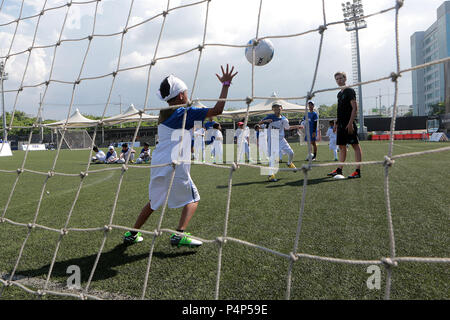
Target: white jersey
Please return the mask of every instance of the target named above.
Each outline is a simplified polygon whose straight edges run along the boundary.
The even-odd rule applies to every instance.
[[[221,131],[217,129],[213,129],[211,138],[213,139],[211,154],[214,156],[214,162],[219,163],[223,163],[223,135]]]
[[[330,127],[327,131],[326,136],[328,136],[330,140],[329,143],[329,148],[332,150],[338,149],[337,148],[336,142],[337,136],[336,132],[333,132],[333,128]]]
[[[106,160],[106,156],[104,152],[101,150],[99,150],[96,154],[95,156],[97,160],[101,161],[105,161]]]

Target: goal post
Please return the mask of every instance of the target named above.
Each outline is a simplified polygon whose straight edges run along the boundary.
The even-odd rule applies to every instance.
[[[93,141],[86,129],[66,129],[65,134],[63,129],[57,129],[56,131],[57,145],[60,141],[62,139],[61,149],[79,150],[80,149],[90,149],[93,144]]]

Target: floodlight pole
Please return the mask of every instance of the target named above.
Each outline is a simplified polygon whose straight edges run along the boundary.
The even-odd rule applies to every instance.
[[[362,82],[361,81],[361,65],[360,60],[359,39],[359,35],[358,30],[368,27],[366,21],[362,19],[363,15],[363,11],[362,4],[361,0],[353,0],[353,3],[347,2],[346,4],[342,3],[343,8],[346,31],[355,31],[356,46],[357,60],[357,71],[358,83]],[[364,122],[364,117],[362,95],[362,87],[360,84],[358,87],[359,103],[359,135],[360,139],[365,139]]]
[[[4,73],[4,62],[2,61],[0,61],[0,72],[1,92],[1,96],[3,115],[3,140],[4,142],[7,141],[7,136],[6,117],[5,107],[4,98],[4,89],[3,84],[4,80],[8,80],[7,79],[8,74]]]

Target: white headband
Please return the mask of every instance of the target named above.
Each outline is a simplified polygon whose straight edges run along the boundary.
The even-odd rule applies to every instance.
[[[178,94],[188,90],[188,89],[185,83],[180,79],[172,75],[170,75],[167,79],[170,87],[170,91],[168,96],[164,97],[163,98],[159,89],[157,94],[160,99],[164,101],[167,101],[177,96]]]

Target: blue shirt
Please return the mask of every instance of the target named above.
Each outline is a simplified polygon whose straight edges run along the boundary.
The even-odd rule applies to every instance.
[[[209,121],[205,123],[204,126],[206,130],[207,130],[213,127],[213,125],[217,122],[213,121]]]
[[[318,115],[317,113],[313,111],[314,112],[308,112],[309,127],[310,133],[314,133],[315,130],[317,133],[317,127]],[[306,117],[305,115],[303,118],[303,122],[306,118]],[[306,124],[305,127],[306,129]],[[316,130],[313,129],[315,128]]]
[[[210,109],[206,108],[191,107],[187,109],[187,112],[185,130],[189,130],[194,127],[194,122],[199,121],[203,122],[207,114]],[[181,107],[175,110],[175,111],[169,118],[161,123],[172,129],[180,129],[182,128],[184,113],[187,107]]]

